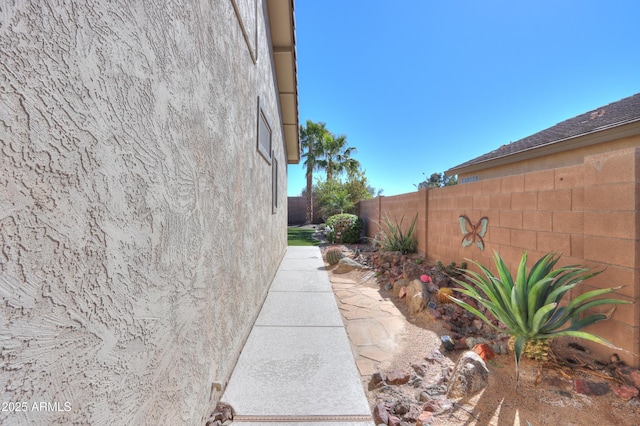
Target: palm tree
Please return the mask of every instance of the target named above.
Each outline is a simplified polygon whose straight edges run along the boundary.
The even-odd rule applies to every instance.
[[[337,137],[334,134],[327,132],[322,139],[320,147],[322,151],[320,156],[317,160],[317,167],[326,170],[327,180],[333,180],[334,174],[338,174],[344,171],[351,172],[357,171],[360,167],[360,163],[356,160],[351,158],[351,154],[356,151],[356,147],[348,147],[347,142],[346,135],[341,135]]]
[[[337,213],[343,213],[346,211],[350,211],[354,206],[349,193],[347,189],[343,189],[337,191],[332,194],[328,202],[324,207],[324,213],[327,217]]]
[[[306,186],[307,208],[307,223],[312,223],[313,219],[313,171],[319,169],[318,161],[322,151],[321,147],[324,137],[329,133],[324,122],[315,123],[307,119],[305,126],[300,126],[301,144],[302,156],[305,160],[303,164],[306,168]]]

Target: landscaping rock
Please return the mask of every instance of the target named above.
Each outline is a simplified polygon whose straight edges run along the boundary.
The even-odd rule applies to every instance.
[[[439,399],[427,399],[425,403],[423,404],[422,409],[425,411],[435,413],[433,412],[437,412],[441,410],[440,401]]]
[[[398,251],[390,251],[386,252],[382,252],[381,254],[381,258],[384,263],[388,263],[392,265],[394,265],[399,264],[402,258],[402,253]]]
[[[398,296],[400,298],[404,298],[406,296],[407,292],[407,287],[401,287]]]
[[[422,284],[419,279],[415,279],[411,281],[407,287],[407,300],[411,300],[416,294],[422,294]]]
[[[483,326],[485,323],[481,320],[477,318],[472,321],[472,325],[474,329],[478,331],[482,330]]]
[[[410,404],[406,401],[399,401],[393,408],[393,414],[400,416],[404,416],[408,412],[410,408]]]
[[[216,406],[215,411],[211,415],[207,421],[205,426],[224,426],[231,423],[234,415],[232,407],[230,405],[220,402]]]
[[[391,385],[400,385],[405,384],[409,381],[411,376],[410,372],[403,370],[394,370],[387,374],[386,382]]]
[[[423,379],[419,376],[413,373],[408,383],[410,385],[416,388],[417,388],[421,387],[423,383]]]
[[[403,415],[402,420],[415,424],[415,423],[419,418],[422,413],[423,410],[419,406],[415,405],[410,405],[409,410]]]
[[[388,425],[391,426],[401,426],[401,419],[395,416],[389,416]]]
[[[379,372],[377,372],[372,375],[368,386],[369,390],[372,390],[377,388],[381,386],[381,385],[384,381],[384,376]]]
[[[430,312],[431,316],[435,319],[441,319],[442,317],[441,311],[433,309]],[[426,306],[431,307],[431,303],[435,303],[433,302],[431,302]]]
[[[363,265],[350,258],[346,257],[339,260],[337,268],[332,273],[338,274],[342,274],[350,272],[356,269],[364,269]]]
[[[406,291],[406,287],[409,285],[409,281],[402,279],[398,279],[400,280],[395,281],[393,285],[393,291],[394,295],[400,297],[399,295],[402,288],[405,288],[405,292]]]
[[[409,315],[415,315],[421,312],[426,308],[427,304],[423,297],[421,292],[420,292],[413,295],[408,301]]]
[[[423,272],[423,267],[420,265],[410,261],[403,264],[403,278],[410,281],[416,279],[418,279]]]
[[[444,357],[441,352],[437,349],[435,349],[423,359],[432,362],[442,363],[444,361]]]
[[[574,391],[580,394],[594,396],[599,396],[604,395],[608,393],[610,389],[607,383],[603,383],[595,382],[579,379],[574,379]]]
[[[433,413],[429,411],[423,411],[420,415],[418,419],[418,425],[428,424],[432,422],[433,418]]]
[[[428,370],[428,366],[424,364],[412,364],[411,366],[412,368],[419,377],[425,377],[425,374],[426,376]]]
[[[429,270],[429,274],[432,278],[434,284],[439,288],[447,287],[451,287],[452,281],[449,276],[443,273],[437,268],[433,268]]]
[[[441,411],[451,410],[454,407],[453,402],[448,399],[444,398],[437,401],[439,402],[439,406]]]
[[[466,341],[467,337],[459,337],[454,334],[455,338],[455,340],[454,349],[459,350],[464,350],[468,349],[468,346]]]
[[[622,379],[626,383],[640,389],[640,370],[636,369],[626,366],[618,366],[615,371],[618,377]]]
[[[638,396],[640,392],[637,387],[626,385],[622,385],[618,386],[613,386],[611,389],[612,392],[621,399],[627,401]]]
[[[441,413],[444,411],[450,410],[452,407],[452,402],[446,398],[443,398],[440,394],[436,397],[428,400],[422,405],[422,412],[419,417],[418,421],[427,422],[432,421],[434,417],[435,413]],[[418,425],[422,425],[419,422]]]
[[[452,399],[473,396],[488,385],[488,379],[489,371],[483,359],[476,353],[472,351],[465,351],[456,364],[446,392],[448,398]]]
[[[491,359],[495,358],[495,353],[491,347],[486,343],[482,343],[480,344],[476,344],[473,348],[472,350],[480,356],[485,362]]]
[[[386,425],[389,424],[389,419],[390,415],[387,406],[382,402],[378,402],[374,408],[373,413],[373,418],[376,424],[382,424]]]

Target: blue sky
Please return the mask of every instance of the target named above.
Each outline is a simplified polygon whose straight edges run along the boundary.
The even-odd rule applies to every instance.
[[[354,157],[360,161],[372,186],[384,190],[383,195],[394,195],[416,190],[415,185],[434,172],[441,172],[503,145],[545,129],[561,121],[640,92],[640,0],[542,0],[536,1],[490,0],[404,1],[374,0],[297,0],[295,4],[298,72],[299,120],[324,121],[331,132],[346,135],[349,145],[358,148]],[[302,163],[288,166],[288,196],[300,195],[306,183]]]

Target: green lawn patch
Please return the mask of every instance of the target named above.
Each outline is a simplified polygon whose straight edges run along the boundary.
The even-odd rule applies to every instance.
[[[313,239],[312,235],[315,231],[314,229],[295,227],[288,227],[288,246],[316,246],[320,244],[320,241]]]

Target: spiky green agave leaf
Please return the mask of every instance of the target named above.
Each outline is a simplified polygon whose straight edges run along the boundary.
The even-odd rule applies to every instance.
[[[518,336],[515,338],[514,345],[515,369],[516,369],[516,390],[519,383],[519,366],[523,350],[526,343],[528,339],[526,336]]]
[[[497,276],[481,263],[468,259],[466,260],[477,266],[481,273],[463,269],[462,272],[468,282],[458,279],[454,279],[462,288],[454,290],[474,299],[504,325],[505,330],[496,327],[484,313],[458,298],[450,298],[457,304],[475,315],[490,326],[515,337],[514,348],[517,379],[519,374],[519,364],[523,349],[529,340],[551,339],[560,336],[578,337],[618,349],[610,342],[589,332],[580,331],[584,328],[609,318],[610,314],[590,314],[581,318],[584,312],[600,305],[630,303],[624,300],[609,298],[593,299],[618,290],[622,287],[593,290],[576,297],[564,306],[560,306],[563,298],[569,291],[585,280],[598,274],[603,271],[590,272],[587,268],[574,265],[553,269],[561,257],[553,253],[549,253],[538,259],[527,274],[527,253],[523,254],[518,266],[515,280],[500,255],[494,251],[494,259]]]

